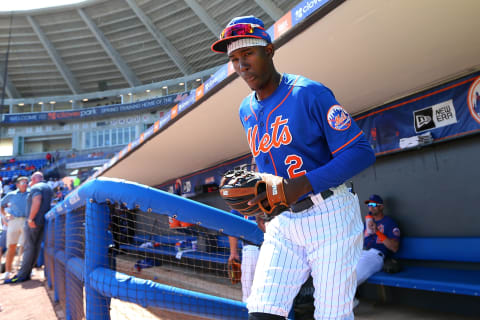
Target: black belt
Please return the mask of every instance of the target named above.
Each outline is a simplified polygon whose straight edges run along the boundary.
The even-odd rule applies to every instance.
[[[303,211],[313,206],[314,204],[310,196],[294,204],[290,205],[290,207],[291,211],[296,213],[299,212]],[[324,200],[328,198],[334,194],[334,192],[328,189],[328,190],[323,191],[320,193],[323,199]]]

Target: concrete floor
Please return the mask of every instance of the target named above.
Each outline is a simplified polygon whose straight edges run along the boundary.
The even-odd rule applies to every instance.
[[[354,312],[356,320],[467,320],[480,319],[479,317],[470,317],[458,315],[450,313],[439,312],[411,307],[395,305],[382,304],[366,300],[360,300],[360,304],[355,308]]]

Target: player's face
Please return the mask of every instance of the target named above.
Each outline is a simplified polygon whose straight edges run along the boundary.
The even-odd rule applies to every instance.
[[[16,186],[22,193],[25,192],[28,186],[28,181],[26,180],[22,180],[16,184]]]
[[[383,205],[376,204],[378,205],[374,207],[372,206],[368,206],[369,211],[372,216],[376,216],[380,214],[382,211]]]
[[[238,75],[241,76],[251,89],[257,91],[263,89],[272,77],[273,71],[272,59],[271,61],[273,47],[270,45],[266,47],[258,46],[241,48],[230,53],[229,58],[232,63],[235,70]]]

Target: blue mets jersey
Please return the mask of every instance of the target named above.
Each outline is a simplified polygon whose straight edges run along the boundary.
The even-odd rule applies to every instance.
[[[245,98],[241,104],[239,112],[240,118],[245,130],[250,148],[260,172],[264,172],[288,178],[294,178],[306,174],[316,194],[329,188],[338,186],[354,175],[372,164],[375,159],[373,151],[363,133],[343,107],[338,103],[330,89],[319,83],[303,77],[284,73],[278,87],[272,95],[262,101],[258,101],[254,92]]]
[[[400,240],[400,230],[396,222],[391,218],[385,215],[381,220],[375,221],[378,230],[386,236],[391,239]],[[387,256],[392,253],[380,240],[376,234],[370,235],[364,233],[364,249],[369,249],[373,248],[383,252]]]

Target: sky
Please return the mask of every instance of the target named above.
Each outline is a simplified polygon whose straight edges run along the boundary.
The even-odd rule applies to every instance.
[[[0,0],[0,11],[14,11],[29,10],[38,9],[42,8],[55,6],[72,4],[85,1],[86,0],[27,0]]]

